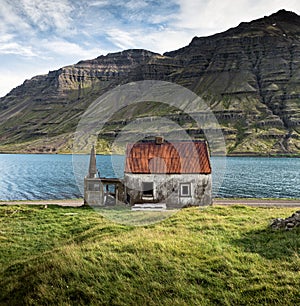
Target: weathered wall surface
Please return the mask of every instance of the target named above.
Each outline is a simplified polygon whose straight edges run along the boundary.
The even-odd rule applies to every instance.
[[[154,202],[165,202],[168,208],[177,208],[189,205],[203,206],[212,204],[212,180],[211,175],[199,174],[171,174],[167,175],[157,174],[128,174],[126,173],[124,178],[125,186],[125,193],[130,196],[130,204],[139,203],[143,202],[142,196],[143,194],[143,182],[153,182],[153,190]],[[180,197],[180,185],[185,183],[191,183],[191,196]]]
[[[92,206],[100,206],[104,205],[104,198],[103,187],[99,178],[85,178],[84,181],[84,203],[89,205]]]

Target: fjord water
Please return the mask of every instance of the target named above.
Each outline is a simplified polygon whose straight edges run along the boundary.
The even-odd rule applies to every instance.
[[[6,154],[0,155],[0,200],[25,200],[48,199],[60,199],[77,198],[82,197],[80,190],[82,190],[82,185],[79,188],[74,175],[73,169],[72,156],[70,155]],[[220,167],[220,163],[224,163],[224,158],[213,157],[212,162],[214,187],[213,190],[214,197],[253,197],[266,198],[270,197],[275,198],[300,198],[300,158],[270,158],[248,157],[226,157],[226,169],[223,181],[220,183],[221,174],[217,172]],[[97,155],[97,165],[102,177],[122,177],[124,166],[124,156],[117,156]],[[89,155],[82,155],[79,159],[82,163],[82,181],[79,177],[79,184],[83,183],[83,177],[87,172]],[[220,188],[216,188],[219,184]]]

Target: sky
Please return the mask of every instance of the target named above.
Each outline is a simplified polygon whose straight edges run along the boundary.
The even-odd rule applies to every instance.
[[[145,49],[155,52],[162,53],[180,48],[190,43],[194,36],[208,36],[235,27],[241,22],[245,22],[260,18],[276,12],[281,9],[291,10],[300,15],[300,2],[296,0],[131,0],[0,0],[0,97],[5,95],[12,89],[35,75],[44,74],[64,66],[74,64],[81,60],[95,58],[101,55],[133,48]]]

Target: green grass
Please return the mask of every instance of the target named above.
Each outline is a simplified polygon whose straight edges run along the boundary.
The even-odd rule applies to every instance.
[[[103,218],[100,214],[89,208],[65,208],[53,206],[46,208],[31,206],[0,206],[0,305],[297,305],[300,301],[300,248],[299,227],[293,231],[273,231],[267,227],[273,218],[290,216],[296,209],[286,208],[257,208],[240,206],[222,207],[215,206],[205,209],[191,208],[182,210],[160,223],[138,227],[116,224]]]

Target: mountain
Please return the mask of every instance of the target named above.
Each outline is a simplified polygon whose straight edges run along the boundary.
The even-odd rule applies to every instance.
[[[144,50],[128,50],[99,57],[92,60],[86,60],[28,80],[0,100],[0,152],[71,152],[73,133],[81,116],[92,101],[100,95],[117,86],[128,82],[148,79],[170,81],[186,87],[200,96],[209,104],[221,126],[226,139],[227,150],[229,154],[300,154],[300,16],[292,12],[281,10],[275,14],[247,23],[243,23],[222,33],[206,37],[195,37],[188,46],[162,55]],[[164,108],[160,105],[145,105],[133,111],[129,109],[114,117],[99,142],[98,150],[103,151],[107,150],[107,143],[114,138],[124,119],[136,114],[143,116],[144,114],[168,116],[186,128],[193,137],[201,137],[201,131],[183,115],[170,108]]]

